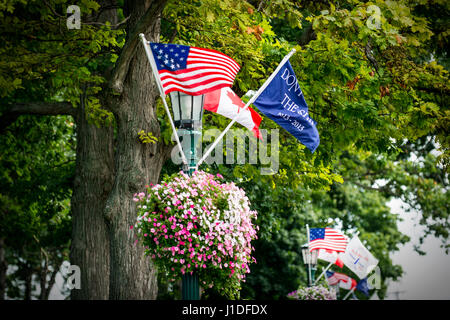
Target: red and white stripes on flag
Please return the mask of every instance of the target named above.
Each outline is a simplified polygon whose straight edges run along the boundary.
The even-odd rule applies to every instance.
[[[349,276],[345,274],[337,272],[327,271],[326,274],[326,278],[329,285],[337,285],[339,282],[339,286],[344,289],[350,290],[355,287],[356,287],[357,283],[356,280],[353,279]]]
[[[309,250],[311,251],[319,249],[325,249],[332,250],[338,252],[345,252],[347,245],[348,240],[346,236],[339,232],[331,228],[311,228],[309,236]]]
[[[231,87],[238,72],[240,67],[233,59],[224,54],[214,50],[173,44],[169,44],[149,43],[154,57],[164,92],[167,94],[173,91],[179,91],[191,95],[200,95],[224,87]]]

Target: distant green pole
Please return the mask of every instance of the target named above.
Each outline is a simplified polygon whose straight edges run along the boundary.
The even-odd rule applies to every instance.
[[[311,267],[311,278],[310,287],[314,285],[315,279],[315,273],[316,269],[315,267]]]
[[[307,280],[307,285],[308,287],[312,287],[313,286],[315,281],[315,277],[316,267],[311,267],[310,264],[306,264]]]
[[[195,273],[191,274],[184,274],[182,277],[182,300],[200,300],[200,295],[199,282],[198,275]]]
[[[183,134],[183,150],[190,150],[189,154],[186,154],[186,157],[189,162],[189,166],[186,173],[190,176],[194,173],[196,165],[197,158],[196,147],[198,139],[202,132],[191,130],[193,129],[182,130],[181,134]],[[189,274],[189,273],[182,275],[182,300],[200,300],[200,292],[198,275],[194,272],[195,273]]]

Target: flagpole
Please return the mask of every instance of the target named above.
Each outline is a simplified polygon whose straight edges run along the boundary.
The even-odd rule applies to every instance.
[[[328,265],[319,276],[316,280],[315,279],[314,286],[317,282],[318,283],[319,280],[331,266],[333,264],[331,261]]]
[[[352,289],[351,289],[342,300],[346,300],[356,289],[356,287]]]
[[[237,120],[241,114],[243,112],[254,102],[270,83],[282,67],[296,51],[294,47],[283,59],[271,75],[260,88],[250,99],[243,108],[234,118],[222,132],[203,156],[197,163],[197,169],[201,164],[209,155],[212,151],[217,145],[226,133]]]
[[[146,39],[144,34],[140,33],[139,35],[141,39],[153,73],[155,79],[157,84],[157,86],[167,114],[173,131],[175,135],[175,137],[179,150],[181,154],[182,160],[185,165],[189,165],[183,151],[179,138],[178,134],[173,121],[165,98],[166,96],[163,89],[160,79],[159,75],[157,72],[157,67],[153,55],[149,46],[149,42]]]
[[[312,286],[311,271],[311,251],[309,251],[310,238],[310,234],[309,225],[307,224],[306,223],[307,233],[308,249],[309,253],[308,270],[308,276],[309,274],[308,282],[308,286]]]
[[[324,272],[325,276],[326,284],[329,289],[330,289],[330,286],[328,282],[328,278],[326,274],[326,272]]]

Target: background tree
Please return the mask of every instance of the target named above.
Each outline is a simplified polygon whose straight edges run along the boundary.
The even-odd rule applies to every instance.
[[[17,120],[0,139],[0,147],[2,154],[0,161],[1,174],[0,185],[0,230],[3,253],[1,259],[2,268],[0,297],[30,299],[34,298],[47,299],[55,281],[56,275],[62,262],[68,258],[71,228],[70,211],[70,200],[74,171],[75,158],[72,123],[70,117],[63,116],[38,118],[30,116],[24,116]]]
[[[110,111],[124,106],[125,102],[120,100],[120,92],[100,89],[108,87],[109,79],[114,78],[113,84],[120,87],[129,74],[129,67],[138,43],[137,33],[150,32],[149,40],[158,36],[158,11],[164,2],[152,2],[130,1],[120,4],[113,1],[80,1],[82,24],[81,30],[70,30],[66,28],[65,2],[29,2],[13,1],[2,7],[2,38],[8,45],[2,48],[2,86],[5,99],[3,106],[2,127],[10,123],[20,114],[74,114],[77,132],[77,157],[74,189],[71,205],[73,216],[73,231],[71,249],[71,263],[79,265],[82,271],[82,290],[73,290],[73,298],[95,299],[116,298],[151,298],[155,296],[155,279],[150,269],[149,263],[136,248],[132,247],[135,263],[125,264],[118,261],[110,266],[110,255],[119,261],[121,253],[129,259],[129,251],[118,248],[120,244],[110,247],[110,239],[123,235],[129,224],[125,221],[113,223],[112,219],[127,218],[117,213],[117,217],[109,213],[105,222],[105,203],[113,186],[115,169],[112,121],[114,117]],[[140,144],[136,137],[140,129],[151,130],[134,122],[135,127],[126,140],[122,135],[123,131],[117,130],[117,142],[131,141],[135,148],[149,150],[148,146]],[[151,95],[151,80],[148,76],[148,83],[140,80],[141,87],[133,87]],[[137,74],[149,75],[148,66],[142,68],[133,61],[132,65]],[[126,22],[127,38],[132,42],[125,42],[124,31],[116,29],[125,25],[117,19],[122,16]],[[155,99],[147,95],[143,104],[139,102],[140,109],[147,110],[146,105]],[[130,287],[121,293],[122,283],[127,283]],[[114,210],[126,210],[124,205],[118,205]],[[140,165],[131,165],[130,169],[134,172]],[[131,210],[128,214],[128,222],[134,217]],[[138,173],[138,177],[146,177],[149,173]],[[121,57],[117,54],[125,43]],[[119,250],[115,256],[109,248]],[[116,284],[110,293],[110,282]],[[121,234],[114,226],[123,227]],[[117,184],[128,187],[132,182],[123,184]],[[147,164],[151,163],[147,158],[142,160]],[[130,111],[136,115],[142,113]],[[156,181],[157,177],[148,180]],[[128,14],[124,18],[122,12]]]

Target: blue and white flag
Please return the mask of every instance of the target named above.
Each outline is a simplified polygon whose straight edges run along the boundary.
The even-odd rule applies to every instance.
[[[285,129],[302,143],[313,153],[320,143],[319,134],[316,126],[316,122],[309,116],[308,107],[293,69],[288,60],[281,68],[270,83],[253,104],[268,117]]]

